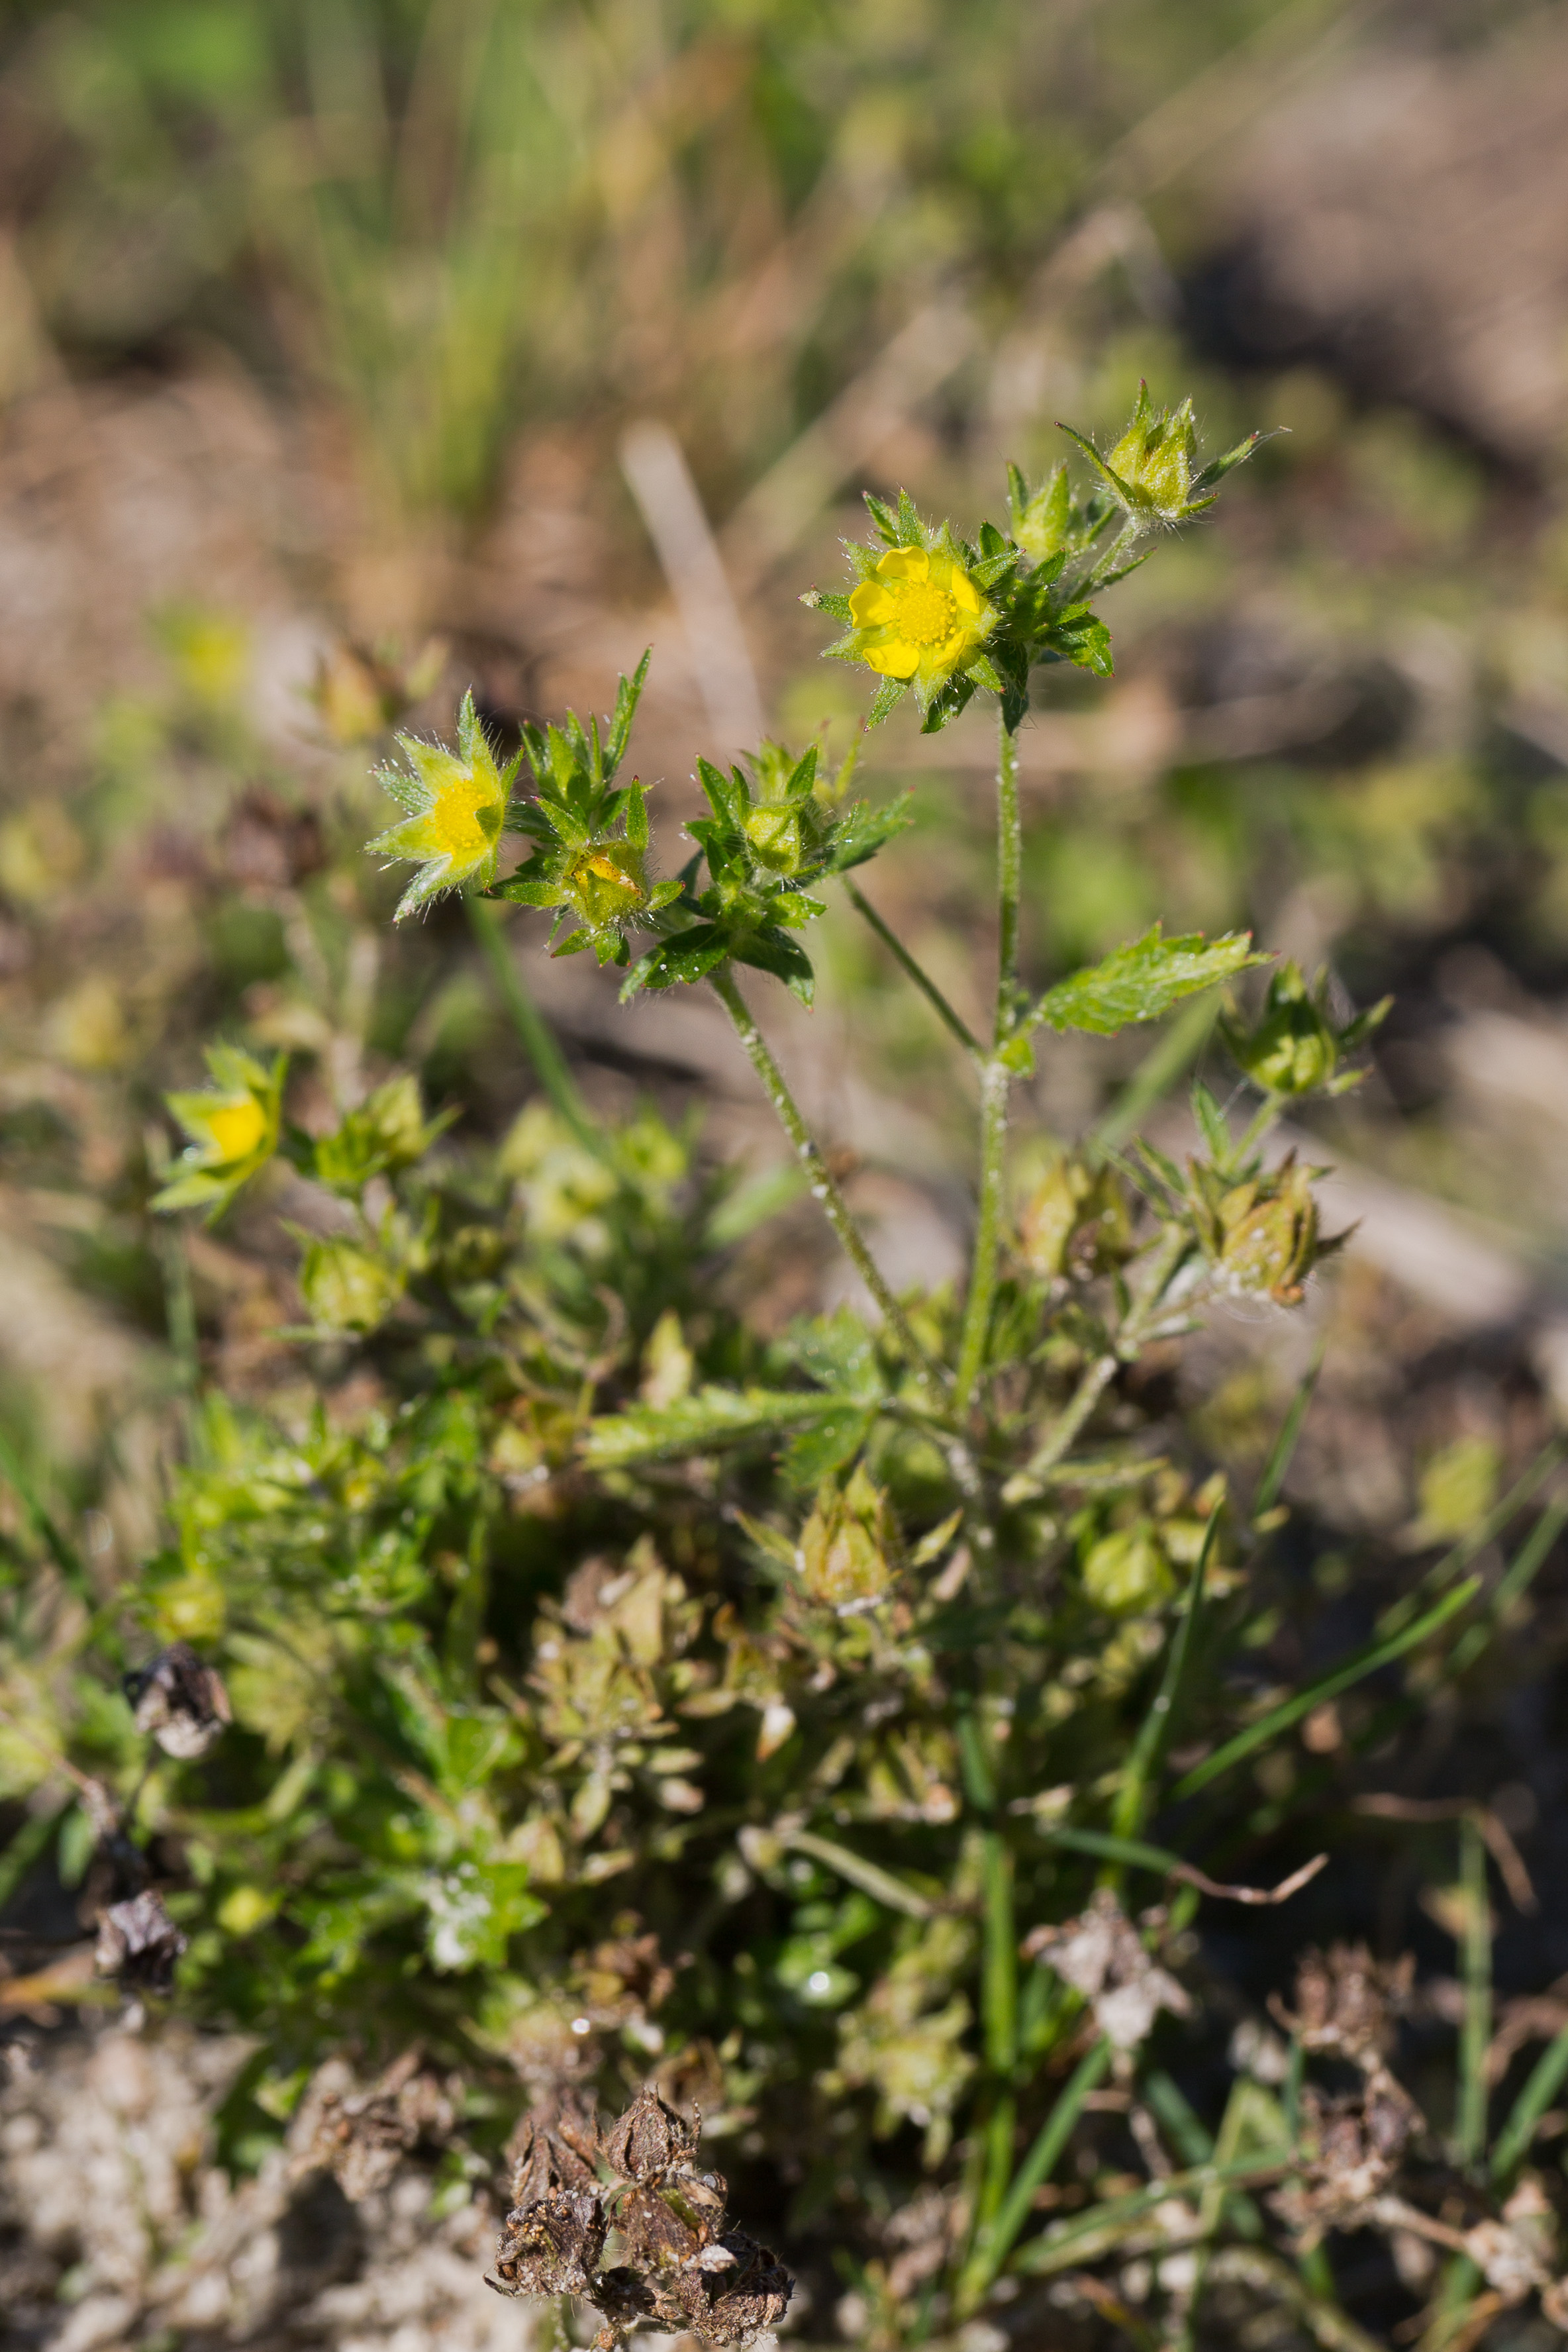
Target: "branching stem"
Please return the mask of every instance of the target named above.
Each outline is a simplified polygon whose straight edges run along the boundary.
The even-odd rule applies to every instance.
[[[925,997],[950,1033],[975,1062],[984,1063],[984,1049],[943,993],[853,882],[845,884],[851,903],[882,941],[904,972]]]
[[[933,1387],[942,1379],[942,1371],[923,1347],[872,1255],[791,1092],[784,1074],[751,1013],[728,965],[721,964],[709,978],[807,1176],[811,1194],[818,1202],[841,1244],[911,1364]]]

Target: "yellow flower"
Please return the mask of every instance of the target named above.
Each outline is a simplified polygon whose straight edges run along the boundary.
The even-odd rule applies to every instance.
[[[281,1097],[286,1064],[281,1057],[267,1066],[242,1048],[220,1045],[207,1049],[206,1059],[215,1086],[205,1091],[172,1094],[164,1099],[190,1139],[174,1181],[156,1195],[153,1205],[161,1210],[205,1205],[216,1217],[276,1151],[279,1137]]]
[[[940,546],[932,549],[904,547],[891,549],[878,561],[873,573],[856,587],[848,599],[853,635],[844,650],[885,677],[914,683],[922,703],[948,678],[970,664],[996,624],[996,616],[955,555]]]
[[[446,890],[457,887],[488,888],[495,881],[498,847],[507,812],[514,761],[504,774],[499,770],[475,711],[471,691],[465,697],[458,721],[458,752],[403,735],[397,739],[410,763],[410,772],[388,768],[377,772],[382,783],[411,814],[366,845],[370,851],[419,862],[419,868],[395,911],[398,921]]]

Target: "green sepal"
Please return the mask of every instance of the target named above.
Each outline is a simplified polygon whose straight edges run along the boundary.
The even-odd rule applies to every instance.
[[[837,592],[822,591],[814,588],[804,593],[798,599],[804,605],[826,612],[830,616],[845,624],[850,624],[852,617],[848,596]]]
[[[798,891],[790,890],[777,893],[769,901],[770,916],[778,923],[795,927],[818,919],[826,912],[825,903]]]
[[[884,677],[880,681],[874,695],[867,718],[867,727],[878,726],[889,718],[909,689],[909,682]],[[828,650],[836,653],[839,650],[837,646]],[[859,658],[857,654],[849,657]]]

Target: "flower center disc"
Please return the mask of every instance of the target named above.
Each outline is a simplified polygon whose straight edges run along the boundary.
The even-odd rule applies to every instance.
[[[898,593],[897,625],[900,635],[910,644],[930,646],[942,642],[952,634],[957,623],[957,608],[953,598],[946,592],[928,583],[910,583]]]
[[[442,791],[431,814],[432,832],[440,850],[458,861],[482,855],[488,845],[477,814],[483,789],[477,784],[452,783]]]

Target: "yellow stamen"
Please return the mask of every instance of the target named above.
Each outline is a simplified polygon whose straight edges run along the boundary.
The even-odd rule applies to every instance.
[[[456,864],[467,864],[483,856],[489,845],[478,816],[479,805],[489,798],[484,784],[478,779],[455,779],[442,788],[429,814],[430,834],[439,852],[451,857]]]
[[[265,1108],[252,1097],[241,1102],[224,1106],[208,1113],[205,1121],[214,1147],[224,1163],[235,1162],[248,1157],[265,1139],[268,1123]]]
[[[907,644],[932,646],[947,641],[960,623],[956,602],[949,593],[926,583],[889,583],[889,591],[896,604],[895,628]]]

